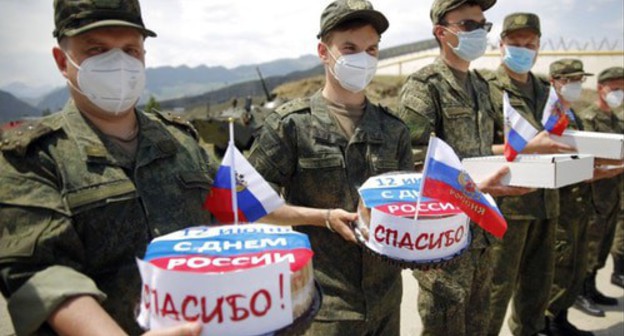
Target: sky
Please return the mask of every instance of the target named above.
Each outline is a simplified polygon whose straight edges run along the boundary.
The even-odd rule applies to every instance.
[[[320,14],[331,0],[141,0],[143,19],[147,27],[158,34],[158,38],[148,39],[146,43],[146,62],[148,67],[186,65],[192,67],[201,65],[233,67],[316,53]],[[50,51],[57,41],[51,36],[54,28],[52,0],[0,0],[0,88],[14,82],[19,82],[32,86],[61,86],[64,82],[55,65]],[[496,43],[505,16],[513,12],[526,11],[538,14],[542,21],[543,38],[555,41],[574,39],[584,43],[594,39],[598,41],[607,38],[612,43],[617,43],[617,50],[623,50],[624,13],[623,0],[498,0],[497,4],[485,13],[487,19],[495,24],[489,39]],[[376,9],[384,13],[390,22],[390,29],[382,36],[381,49],[432,38],[429,11],[433,0],[371,0]]]

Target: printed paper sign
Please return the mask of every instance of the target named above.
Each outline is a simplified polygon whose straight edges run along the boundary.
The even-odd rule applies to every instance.
[[[165,270],[138,259],[137,260],[143,283],[140,311],[137,321],[145,329],[158,329],[198,321],[203,323],[202,335],[256,335],[280,329],[292,323],[292,315],[290,269],[288,260],[242,271],[215,274],[190,273]]]
[[[463,213],[439,219],[420,219],[416,221],[412,218],[397,217],[373,208],[371,214],[369,237],[367,245],[372,250],[389,257],[404,260],[433,261],[451,256],[465,248],[469,242],[469,221],[467,216]]]

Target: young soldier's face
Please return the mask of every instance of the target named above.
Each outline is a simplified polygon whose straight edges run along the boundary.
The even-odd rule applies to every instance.
[[[457,47],[459,41],[456,34],[460,32],[466,32],[483,27],[477,27],[477,24],[486,24],[486,19],[480,6],[476,5],[463,5],[449,12],[445,16],[443,22],[435,26],[435,33],[443,46],[449,44],[453,47]]]
[[[343,31],[333,31],[325,43],[319,43],[319,55],[323,62],[332,67],[335,61],[328,52],[327,49],[337,58],[342,55],[355,54],[365,52],[378,59],[379,53],[379,46],[380,36],[372,25],[366,25],[361,27]]]
[[[608,80],[598,84],[598,92],[600,95],[602,99],[606,99],[607,94],[608,94],[613,91],[624,91],[624,79],[615,79],[611,80]]]

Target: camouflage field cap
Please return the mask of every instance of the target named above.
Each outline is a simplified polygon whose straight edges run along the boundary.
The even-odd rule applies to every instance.
[[[619,67],[615,67],[607,68],[600,73],[598,77],[598,83],[602,83],[609,80],[622,79],[624,79],[624,69],[623,67]]]
[[[535,14],[531,13],[514,13],[505,17],[502,31],[500,35],[501,38],[505,37],[508,33],[518,30],[527,28],[535,31],[537,35],[541,37],[541,32],[540,21],[539,17]]]
[[[495,4],[497,0],[434,0],[431,8],[430,15],[433,24],[438,24],[443,21],[444,16],[449,12],[465,4],[472,4],[480,6],[483,11],[485,11],[490,8]]]
[[[327,6],[322,13],[320,21],[320,31],[317,36],[318,39],[341,23],[356,19],[360,19],[369,22],[377,31],[380,34],[387,30],[389,23],[385,16],[380,12],[375,10],[369,1],[361,0],[336,0]]]
[[[549,74],[553,78],[571,77],[578,76],[593,76],[593,74],[585,72],[583,68],[583,64],[580,60],[576,59],[562,59],[554,62],[550,64]]]
[[[55,29],[52,35],[58,39],[66,36],[71,37],[85,32],[92,29],[109,26],[123,26],[137,28],[146,36],[156,37],[156,35],[153,31],[146,29],[141,16],[140,6],[138,0],[54,0],[55,22]]]

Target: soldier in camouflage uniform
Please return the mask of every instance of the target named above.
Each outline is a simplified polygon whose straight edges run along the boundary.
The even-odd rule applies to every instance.
[[[618,214],[618,220],[613,244],[610,252],[613,258],[614,268],[611,278],[611,283],[617,286],[624,288],[624,177],[620,179],[620,210]],[[619,119],[620,123],[624,123],[624,109],[621,104],[615,111],[616,117]]]
[[[513,335],[533,335],[545,327],[544,315],[548,304],[549,294],[554,274],[554,244],[556,224],[559,213],[559,198],[558,191],[540,189],[535,192],[519,197],[503,197],[497,202],[508,223],[508,229],[502,240],[494,243],[490,323],[488,335],[498,335],[502,326],[509,301],[513,295],[512,315],[508,323]],[[541,32],[539,18],[533,13],[514,13],[505,17],[501,36],[501,49],[503,53],[503,63],[496,72],[483,72],[484,77],[489,81],[491,100],[498,115],[502,119],[503,111],[503,92],[507,92],[511,105],[529,122],[537,129],[544,130],[540,122],[548,96],[549,82],[530,73],[539,49]],[[544,153],[573,151],[571,147],[550,140],[546,131],[541,131],[526,147],[522,153]],[[537,148],[531,148],[532,142]],[[549,140],[552,145],[545,145]]]
[[[375,73],[380,36],[388,27],[387,19],[366,0],[337,0],[328,5],[322,13],[319,36],[318,54],[325,66],[325,84],[322,90],[308,98],[294,100],[280,107],[267,118],[261,134],[252,147],[249,160],[266,179],[281,189],[288,204],[266,217],[268,221],[294,226],[309,236],[314,253],[315,277],[323,287],[324,295],[322,308],[307,333],[311,335],[400,335],[400,304],[402,292],[400,269],[378,260],[358,246],[349,224],[357,218],[356,211],[359,198],[357,188],[369,177],[390,171],[414,169],[409,140],[409,133],[405,124],[386,109],[367,100],[363,90]]]
[[[624,289],[624,178],[620,178],[620,183],[619,187],[620,191],[620,210],[618,214],[618,218],[615,235],[612,247],[610,252],[613,258],[614,268],[611,277],[611,283]],[[619,121],[624,122],[624,117]]]
[[[563,335],[593,335],[593,333],[579,330],[567,320],[567,311],[573,304],[580,291],[586,273],[587,261],[587,230],[589,218],[591,194],[589,184],[585,182],[576,184],[559,189],[560,199],[560,215],[557,225],[555,239],[555,274],[550,293],[550,300],[547,312],[547,326],[545,333],[552,336]],[[550,66],[550,81],[558,94],[569,120],[568,129],[583,130],[582,122],[578,116],[571,108],[571,104],[581,97],[581,86],[586,77],[594,75],[584,71],[582,61],[575,59],[564,59],[553,62]]]
[[[606,296],[597,290],[595,282],[596,272],[604,266],[614,239],[618,213],[620,209],[620,176],[593,182],[591,186],[593,197],[594,212],[589,224],[589,258],[587,274],[579,302],[587,301],[604,305],[614,306],[619,303],[616,298]],[[614,133],[620,134],[624,133],[624,124],[615,115],[614,111],[621,103],[621,94],[624,89],[624,69],[620,67],[614,67],[602,71],[598,77],[598,101],[582,113],[583,123],[587,131]]]
[[[497,128],[502,129],[501,121],[495,114],[490,102],[488,84],[478,73],[469,70],[470,62],[478,58],[485,52],[487,44],[487,33],[491,27],[491,23],[486,22],[483,12],[495,4],[495,0],[472,1],[460,0],[436,0],[432,5],[430,16],[434,26],[433,33],[441,47],[441,55],[434,63],[423,68],[409,76],[401,91],[399,113],[409,128],[413,148],[425,152],[431,131],[447,142],[461,158],[491,155]],[[454,263],[439,269],[413,272],[419,283],[418,307],[423,325],[423,335],[473,335],[486,334],[489,316],[489,298],[491,278],[490,240],[494,239],[473,223],[471,230],[473,239],[469,250]],[[499,178],[507,174],[504,169],[496,177],[493,185],[479,185],[480,189],[497,195],[527,193],[528,189],[495,186]],[[464,34],[480,34],[481,38],[475,45],[466,44]]]
[[[611,250],[611,254],[613,258],[614,268],[611,278],[611,283],[617,286],[624,288],[624,178],[620,178],[620,210],[618,214],[618,220],[613,244]],[[619,119],[620,123],[624,123],[624,109],[620,106],[616,112],[616,117]]]
[[[106,85],[106,78],[90,76],[88,63],[99,64],[99,71],[134,64],[138,79],[144,67],[143,40],[154,33],[143,26],[138,1],[56,0],[55,5],[55,35],[60,44],[52,51],[60,71],[67,79],[72,98],[61,112],[36,120],[30,120],[5,131],[0,146],[0,240],[0,288],[7,299],[9,312],[18,335],[58,333],[72,335],[143,333],[135,321],[135,310],[140,300],[141,281],[135,259],[142,256],[152,238],[193,225],[210,223],[210,214],[200,208],[210,188],[213,172],[207,155],[198,144],[196,131],[181,119],[155,113],[147,114],[134,108],[139,96],[123,97],[104,91],[108,98],[115,99],[115,106],[128,106],[116,110],[96,99],[102,93],[87,84]],[[169,332],[199,335],[200,325],[184,325]],[[125,62],[100,63],[103,58],[112,56]],[[116,79],[112,85],[117,86],[137,84]],[[89,96],[82,95],[88,89]]]

